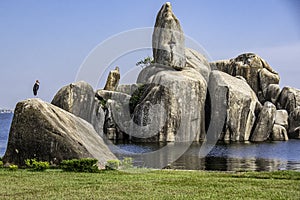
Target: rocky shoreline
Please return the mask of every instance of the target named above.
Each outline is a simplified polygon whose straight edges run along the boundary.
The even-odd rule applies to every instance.
[[[58,91],[50,104],[38,99],[28,99],[17,104],[9,136],[8,146],[3,161],[7,163],[23,165],[26,158],[35,158],[57,164],[65,159],[91,157],[97,158],[101,166],[107,161],[115,158],[107,146],[105,140],[126,140],[138,142],[174,142],[201,141],[211,139],[229,141],[243,141],[260,142],[268,140],[278,141],[292,139],[300,139],[300,90],[286,86],[281,90],[279,86],[280,76],[264,59],[253,53],[244,53],[232,59],[213,62],[209,63],[207,59],[197,51],[185,47],[183,31],[179,21],[172,11],[170,3],[165,3],[157,15],[152,41],[154,62],[141,71],[135,84],[129,85],[119,85],[120,73],[118,69],[111,71],[104,89],[95,90],[87,83],[82,81],[65,86]]]

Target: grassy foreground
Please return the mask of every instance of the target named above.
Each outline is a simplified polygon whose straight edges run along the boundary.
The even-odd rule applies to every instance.
[[[0,199],[300,199],[300,172],[287,171],[269,172],[259,172],[228,173],[216,172],[191,171],[157,170],[145,173],[130,173],[115,171],[105,171],[98,173],[74,173],[64,172],[57,170],[48,170],[44,172],[33,172],[26,170],[10,171],[6,169],[0,169]]]

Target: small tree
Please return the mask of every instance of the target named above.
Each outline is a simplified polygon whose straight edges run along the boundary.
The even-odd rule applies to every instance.
[[[141,60],[135,64],[137,65],[135,66],[139,66],[143,68],[148,66],[153,63],[154,63],[154,59],[152,57],[148,56],[142,60]]]

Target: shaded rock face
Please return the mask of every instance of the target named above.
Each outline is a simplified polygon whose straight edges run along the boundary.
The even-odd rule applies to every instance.
[[[270,138],[274,141],[287,141],[288,139],[288,135],[286,130],[285,127],[282,126],[277,124],[274,124],[272,131],[271,136]]]
[[[209,63],[205,57],[203,55],[196,51],[192,49],[188,48],[185,49],[186,61],[186,67],[189,68],[195,69],[197,71],[203,76],[206,81],[207,83],[209,79],[209,75],[211,71],[211,68]]]
[[[106,102],[104,106],[105,112],[105,120],[103,128],[104,133],[110,138],[114,140],[120,140],[124,138],[124,134],[122,130],[122,124],[131,119],[130,113],[129,110],[129,104],[131,96],[127,94],[119,92],[103,90],[97,90],[96,92],[96,96],[98,99],[102,99]]]
[[[143,69],[139,75],[137,83],[149,84],[149,88],[146,88],[140,102],[136,107],[133,114],[137,120],[142,118],[138,118],[139,113],[145,113],[151,106],[155,105],[163,107],[161,116],[155,120],[158,124],[155,126],[160,127],[159,132],[155,137],[160,141],[198,141],[204,138],[205,134],[205,114],[204,110],[206,97],[207,87],[206,81],[200,73],[193,69],[185,69],[181,71],[176,71],[165,66],[156,65],[152,65]],[[148,118],[149,114],[144,114],[143,121],[149,124],[152,120]],[[143,124],[141,121],[137,123]]]
[[[30,99],[18,103],[16,107],[14,117],[9,135],[8,146],[3,161],[6,163],[11,163],[19,165],[24,165],[24,160],[27,159],[35,158],[42,161],[48,161],[52,163],[58,164],[63,160],[77,158],[77,159],[90,157],[98,159],[100,165],[104,166],[105,162],[115,158],[100,136],[96,132],[93,127],[89,123],[82,119],[51,104],[42,101],[38,99]]]
[[[110,71],[110,72],[107,79],[104,89],[104,90],[115,91],[118,86],[120,78],[120,76],[119,67],[116,67],[115,70]]]
[[[275,105],[277,105],[277,101],[279,97],[281,92],[280,87],[278,84],[270,84],[265,91],[265,100],[271,102]]]
[[[213,97],[215,106],[222,105],[226,107],[226,121],[222,123],[225,124],[224,127],[223,133],[220,133],[219,138],[221,140],[242,141],[246,141],[249,139],[251,132],[253,126],[256,118],[255,115],[255,111],[257,104],[259,104],[258,100],[254,92],[246,82],[240,79],[231,76],[225,73],[218,71],[214,70],[210,75],[209,86],[209,91],[212,99]],[[212,114],[212,116],[218,115],[221,108],[217,108]]]
[[[183,32],[181,27],[179,21],[173,13],[170,2],[164,4],[157,15],[155,25],[154,31],[152,37],[152,43],[154,62],[158,64],[169,66],[177,70],[182,70],[185,66],[186,62],[185,55],[185,41]]]
[[[265,92],[267,88],[270,84],[278,84],[280,79],[278,73],[273,70],[266,61],[257,55],[252,53],[246,53],[239,56],[233,59],[229,60],[222,61],[218,61],[211,63],[211,67],[219,70],[229,74],[233,76],[241,76],[245,78],[247,82],[251,87],[257,95],[260,101],[263,102],[265,101]]]
[[[278,99],[278,103],[277,107],[280,109],[284,109],[288,111],[288,113],[294,112],[293,111],[296,107],[300,106],[300,90],[294,88],[288,87],[284,87],[282,90]]]
[[[289,131],[288,136],[289,134],[289,138],[294,139],[300,139],[300,108],[299,106],[297,107],[290,113],[289,118]]]
[[[276,109],[275,105],[269,102],[266,102],[264,105],[262,110],[259,115],[252,135],[251,136],[250,140],[254,142],[260,142],[264,141],[268,139],[273,129],[273,126],[275,121]]]
[[[59,90],[53,99],[51,103],[56,106],[65,110],[83,119],[92,124],[97,132],[101,135],[102,133],[105,115],[100,102],[96,97],[95,99],[95,93],[92,87],[87,83],[83,81],[75,83],[65,86]]]

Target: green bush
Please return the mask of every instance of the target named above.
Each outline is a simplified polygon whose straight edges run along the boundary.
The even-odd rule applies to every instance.
[[[126,169],[133,168],[133,159],[130,157],[125,157],[122,161],[121,165],[123,169]]]
[[[37,159],[26,159],[25,162],[26,166],[34,171],[44,171],[50,167],[50,166],[49,162],[37,161],[35,160]]]
[[[108,160],[105,166],[105,169],[108,170],[117,170],[119,167],[121,162],[118,160]]]
[[[89,158],[84,158],[82,159],[77,159],[67,160],[63,160],[60,165],[60,168],[64,170],[64,171],[81,172],[99,172],[99,170],[97,164],[98,160],[97,159]]]
[[[14,171],[18,170],[18,166],[16,165],[10,165],[9,168],[9,170]]]
[[[0,161],[0,168],[3,168],[3,161]]]

